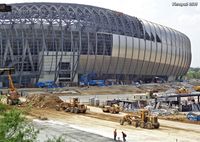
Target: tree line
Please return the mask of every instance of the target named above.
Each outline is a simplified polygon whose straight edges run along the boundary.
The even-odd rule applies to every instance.
[[[186,75],[186,78],[189,79],[200,79],[200,68],[193,68],[191,67],[188,71]]]

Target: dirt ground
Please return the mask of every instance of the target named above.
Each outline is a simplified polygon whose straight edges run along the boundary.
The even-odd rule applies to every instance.
[[[160,92],[163,92],[169,89],[170,87],[170,85],[168,84],[155,84],[147,85],[143,84],[143,85],[137,87],[133,85],[120,85],[110,86],[106,86],[100,87],[94,86],[79,88],[73,88],[71,89],[75,91],[80,95],[85,95],[102,94],[122,94],[139,93],[144,93],[151,90],[156,90]]]
[[[58,111],[51,109],[35,109],[35,108],[30,111],[30,115],[32,118],[39,118],[39,116],[46,117],[50,120],[52,120],[66,123],[71,125],[75,128],[77,128],[83,131],[85,131],[111,138],[113,137],[113,130],[116,129],[120,132],[123,131],[127,132],[128,138],[127,136],[127,141],[132,142],[142,142],[140,141],[156,142],[160,141],[165,142],[195,142],[199,141],[200,137],[199,132],[200,134],[200,130],[199,125],[190,124],[165,120],[159,120],[161,127],[157,130],[150,130],[138,128],[134,128],[133,126],[129,126],[129,125],[122,126],[119,124],[119,120],[122,114],[120,114],[116,116],[114,114],[112,115],[101,113],[89,111],[85,114],[77,114],[67,113],[63,111]]]
[[[154,91],[163,92],[172,88],[172,84],[151,84],[149,85],[142,85],[138,87],[134,86],[121,86],[99,87],[94,87],[72,88],[68,89],[62,88],[59,92],[57,89],[57,93],[49,94],[45,96],[40,94],[32,97],[28,95],[28,100],[32,100],[19,108],[24,110],[29,104],[31,102],[32,107],[29,113],[28,117],[31,119],[36,119],[47,118],[51,121],[61,122],[65,123],[70,126],[69,131],[71,131],[71,127],[86,132],[103,136],[109,138],[113,138],[113,130],[116,129],[121,133],[121,131],[125,131],[128,135],[127,140],[130,142],[139,142],[143,141],[154,142],[195,142],[199,141],[200,137],[200,131],[199,122],[192,122],[186,119],[186,115],[165,116],[159,117],[159,121],[161,126],[158,130],[150,130],[138,128],[133,127],[128,125],[122,126],[119,123],[120,118],[126,113],[113,114],[103,113],[100,108],[93,107],[89,107],[90,110],[87,111],[86,114],[79,114],[67,113],[63,111],[56,111],[55,106],[61,102],[58,96],[63,95],[92,95],[97,94],[102,95],[107,94],[125,94],[140,93],[144,93],[148,91]],[[182,122],[176,122],[180,120]],[[194,124],[188,124],[190,123],[196,123]],[[95,142],[101,142],[100,140]],[[179,86],[182,84],[178,84]],[[79,140],[76,141],[79,142]]]

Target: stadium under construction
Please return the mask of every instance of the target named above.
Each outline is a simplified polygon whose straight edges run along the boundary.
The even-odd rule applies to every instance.
[[[174,80],[186,74],[190,66],[191,60],[191,46],[189,38],[182,33],[170,28],[144,20],[119,12],[97,7],[85,5],[64,3],[21,3],[17,4],[11,4],[12,12],[4,12],[0,13],[0,67],[15,67],[15,73],[13,76],[15,83],[28,86],[37,82],[50,80],[58,83],[79,82],[80,76],[86,74],[95,73],[97,79],[109,80],[116,80],[116,82],[124,82],[129,83],[140,80],[149,80],[155,77],[161,77],[166,80]],[[0,75],[0,83],[7,76]]]

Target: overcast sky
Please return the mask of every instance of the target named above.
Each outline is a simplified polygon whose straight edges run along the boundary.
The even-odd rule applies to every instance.
[[[192,60],[191,67],[200,67],[200,46],[199,48],[200,42],[200,0],[0,0],[0,3],[9,3],[32,2],[53,2],[74,3],[85,4],[90,5],[107,8],[113,10],[119,11],[129,15],[134,16],[166,26],[170,27],[179,31],[180,31],[185,34],[190,38],[192,47]],[[178,6],[172,6],[172,2],[178,2],[176,3],[185,2],[198,2],[198,6],[186,6],[182,7]]]

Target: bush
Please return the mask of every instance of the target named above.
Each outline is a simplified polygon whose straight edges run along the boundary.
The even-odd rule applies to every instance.
[[[61,136],[57,138],[55,137],[51,139],[50,138],[45,142],[65,142],[65,139]]]
[[[0,142],[36,142],[37,140],[37,135],[39,132],[37,129],[36,131],[32,124],[25,119],[22,114],[22,111],[19,110],[15,108],[11,109],[7,111],[8,106],[0,103],[0,112],[3,112],[1,113],[0,122]],[[63,142],[65,141],[61,136],[57,138],[55,137],[51,139],[48,139],[47,142]],[[27,112],[25,111],[24,111],[25,113]],[[30,109],[29,107],[28,109]]]
[[[0,103],[0,115],[1,115],[7,110],[7,106],[4,104]]]
[[[21,111],[20,111],[16,109],[13,109],[9,111],[4,113],[3,116],[4,117],[0,119],[0,142],[33,142],[36,140],[38,131],[36,131],[32,125],[23,117]]]

